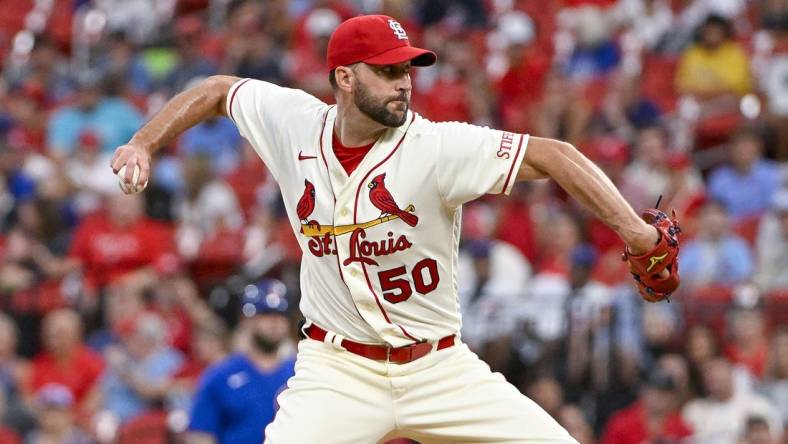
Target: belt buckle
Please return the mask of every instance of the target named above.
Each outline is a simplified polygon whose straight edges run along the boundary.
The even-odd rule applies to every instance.
[[[421,341],[419,342],[401,347],[395,348],[389,346],[387,349],[387,361],[399,364],[408,363],[427,355],[433,349],[430,343],[426,341]],[[395,362],[391,360],[392,351],[404,351],[408,356],[399,356]],[[414,351],[420,352],[414,358]],[[421,348],[425,345],[429,346],[425,349]]]

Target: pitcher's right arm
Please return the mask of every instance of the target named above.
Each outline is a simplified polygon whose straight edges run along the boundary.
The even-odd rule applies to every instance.
[[[111,162],[112,171],[117,173],[123,166],[127,166],[123,180],[127,185],[131,185],[135,164],[141,168],[138,183],[145,183],[149,180],[152,154],[160,148],[188,129],[207,119],[221,115],[226,117],[226,98],[230,89],[241,78],[230,76],[216,75],[208,78],[193,87],[178,94],[165,104],[163,108],[133,136],[128,143],[117,148]]]

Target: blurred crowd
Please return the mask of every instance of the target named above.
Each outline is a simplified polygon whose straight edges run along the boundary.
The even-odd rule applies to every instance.
[[[238,313],[248,285],[273,276],[286,284],[293,341],[297,322],[299,252],[275,184],[265,167],[228,119],[216,118],[194,127],[156,156],[152,180],[144,194],[122,196],[108,159],[169,97],[214,73],[251,77],[304,90],[333,103],[324,57],[328,38],[341,21],[360,13],[384,13],[400,20],[413,43],[437,52],[437,65],[413,71],[413,109],[431,120],[457,120],[570,141],[610,176],[634,208],[674,209],[682,227],[681,288],[667,303],[645,304],[638,298],[620,254],[624,247],[615,234],[548,180],[517,185],[509,198],[485,198],[465,206],[459,271],[464,341],[507,379],[547,410],[583,444],[699,443],[776,444],[788,442],[788,137],[788,1],[779,0],[0,0],[0,416],[0,443],[179,442],[188,426],[193,394],[205,369],[235,352],[247,330]]]

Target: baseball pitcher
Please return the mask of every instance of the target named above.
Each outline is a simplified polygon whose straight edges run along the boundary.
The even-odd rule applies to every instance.
[[[149,181],[151,154],[190,127],[219,114],[230,118],[250,142],[280,185],[290,222],[302,249],[300,308],[305,318],[294,376],[278,399],[279,409],[274,422],[265,429],[265,443],[375,443],[403,435],[425,443],[576,443],[567,432],[537,405],[495,373],[462,343],[456,280],[458,247],[462,205],[487,193],[508,194],[516,181],[551,178],[622,236],[627,246],[624,254],[642,297],[650,301],[662,300],[679,286],[677,224],[656,208],[638,217],[603,172],[568,143],[455,122],[430,122],[409,109],[412,67],[432,65],[437,58],[433,52],[411,46],[406,32],[396,20],[379,14],[348,19],[332,34],[326,55],[337,104],[331,107],[304,92],[257,80],[215,75],[175,97],[125,145],[118,148],[111,163],[126,192],[137,192]]]

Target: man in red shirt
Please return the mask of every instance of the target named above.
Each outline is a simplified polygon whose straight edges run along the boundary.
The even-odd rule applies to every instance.
[[[87,348],[83,342],[82,335],[82,323],[78,314],[70,309],[60,309],[51,312],[44,318],[42,330],[42,339],[44,350],[33,359],[31,377],[27,391],[28,395],[34,394],[42,387],[50,383],[60,384],[70,389],[78,403],[82,402],[103,371],[104,365],[102,358]]]
[[[683,421],[677,409],[676,385],[671,376],[660,369],[656,369],[648,378],[642,390],[640,399],[628,407],[614,414],[608,423],[598,444],[643,444],[648,443],[677,444],[692,434],[691,430]]]
[[[96,290],[110,283],[129,276],[132,272],[137,275],[151,272],[157,263],[166,262],[173,254],[172,232],[164,225],[148,218],[144,214],[144,204],[141,195],[124,196],[120,193],[106,197],[105,210],[84,219],[76,229],[69,256],[73,266],[80,266],[84,270],[86,287],[90,290]]]

